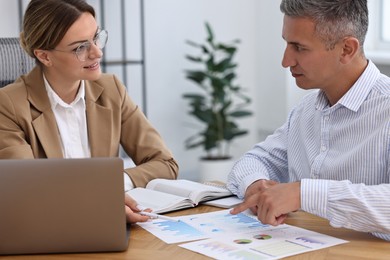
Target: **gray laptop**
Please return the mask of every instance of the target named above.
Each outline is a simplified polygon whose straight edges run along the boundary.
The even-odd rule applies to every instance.
[[[128,231],[126,224],[124,204],[123,161],[119,158],[89,158],[87,159],[48,159],[14,160],[0,160],[0,254],[30,254],[123,251],[128,248]]]

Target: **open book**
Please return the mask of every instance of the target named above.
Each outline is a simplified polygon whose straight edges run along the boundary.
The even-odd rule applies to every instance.
[[[196,182],[182,179],[178,180],[156,179],[150,181],[145,188],[136,188],[126,192],[139,203],[142,207],[151,208],[156,213],[163,213],[175,210],[197,206],[201,202],[234,195],[229,190],[219,185],[203,184]]]

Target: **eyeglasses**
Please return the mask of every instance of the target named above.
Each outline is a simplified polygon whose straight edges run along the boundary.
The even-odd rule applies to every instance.
[[[71,52],[75,54],[79,61],[83,62],[87,60],[91,47],[92,43],[90,41],[86,41],[86,42],[81,43],[78,47],[71,51]],[[96,34],[93,40],[93,44],[97,46],[99,49],[103,49],[105,46],[107,42],[108,38],[108,33],[107,31],[103,29],[99,29],[99,30]],[[63,52],[69,52],[62,50],[54,49],[52,50]]]

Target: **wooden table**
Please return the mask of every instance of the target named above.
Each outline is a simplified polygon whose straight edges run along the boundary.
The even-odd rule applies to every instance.
[[[390,259],[390,243],[377,238],[369,234],[363,233],[341,228],[332,228],[326,220],[304,212],[296,212],[289,215],[285,223],[350,241],[351,242],[339,245],[315,251],[301,254],[286,258],[284,259],[313,259],[317,260],[326,259],[340,259],[344,260],[351,259]],[[126,259],[134,259],[141,260],[146,259],[157,260],[162,259],[177,260],[186,260],[211,259],[207,257],[182,248],[175,244],[167,244],[157,238],[137,225],[133,225],[132,227],[128,250],[124,252],[114,253],[69,254],[65,254],[26,256],[6,256],[0,257],[1,260],[6,259],[44,259],[111,259],[115,260]],[[199,206],[195,208],[179,211],[168,214],[170,216],[176,216],[193,214],[211,212],[221,209],[209,206]]]

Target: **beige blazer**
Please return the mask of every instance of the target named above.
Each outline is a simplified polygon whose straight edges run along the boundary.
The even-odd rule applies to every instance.
[[[103,74],[98,81],[85,81],[85,94],[88,135],[92,157],[114,157],[118,156],[120,144],[138,167],[125,169],[135,185],[143,187],[151,180],[155,178],[161,178],[176,179],[178,174],[178,166],[171,153],[164,143],[161,137],[146,118],[140,109],[127,94],[126,89],[115,76],[108,74]],[[13,83],[0,89],[0,159],[15,158],[62,158],[61,140],[54,115],[45,88],[41,69],[38,65],[28,74],[20,77]]]

